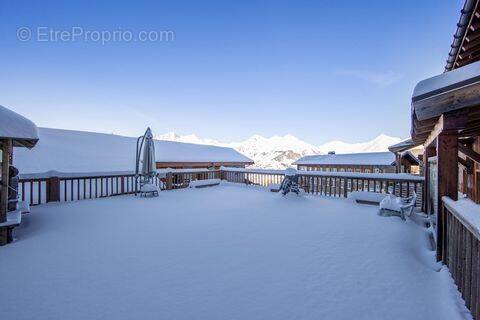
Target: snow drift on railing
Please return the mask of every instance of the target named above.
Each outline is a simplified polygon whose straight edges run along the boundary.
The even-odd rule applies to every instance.
[[[105,177],[110,176],[135,175],[135,171],[120,171],[98,172],[83,172],[79,173],[73,172],[61,172],[52,170],[47,172],[41,173],[23,174],[19,174],[19,179],[42,179],[54,177],[65,178],[77,178],[82,177],[101,176]],[[214,172],[206,168],[179,169],[173,169],[167,168],[165,169],[157,169],[157,172],[161,175],[168,173],[177,173]]]
[[[424,181],[424,177],[405,173],[371,173],[349,172],[343,172],[335,171],[337,172],[328,171],[330,172],[322,171],[311,171],[297,170],[298,174],[302,176],[317,176],[328,177],[347,178],[381,180],[411,181],[416,181],[420,182]],[[234,172],[252,173],[259,174],[285,174],[285,170],[277,170],[255,169],[232,168],[226,167],[221,167],[221,171]]]
[[[448,197],[441,197],[444,205],[468,227],[469,227],[475,230],[471,230],[478,238],[480,235],[480,205],[467,198],[462,198],[456,201],[455,201]]]

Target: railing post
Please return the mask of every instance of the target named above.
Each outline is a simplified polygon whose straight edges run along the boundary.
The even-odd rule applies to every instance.
[[[47,179],[46,183],[47,191],[46,189],[47,194],[47,198],[46,201],[49,202],[59,202],[60,200],[60,181],[59,177],[51,177]]]
[[[348,195],[347,184],[347,178],[344,178],[343,181],[343,188],[344,190],[343,195],[346,199]]]
[[[124,194],[125,193],[124,182],[124,176],[121,176],[121,194]]]
[[[172,188],[173,180],[172,182],[173,178],[173,174],[170,172],[169,171],[166,175],[166,190],[171,190]]]

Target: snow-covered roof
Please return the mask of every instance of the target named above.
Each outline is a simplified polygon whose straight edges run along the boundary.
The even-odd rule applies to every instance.
[[[420,81],[415,87],[412,97],[412,101],[422,100],[437,95],[465,86],[475,83],[480,81],[480,61],[479,61],[451,71]]]
[[[17,147],[25,147],[32,148],[37,142],[39,138],[38,133],[38,128],[32,121],[5,107],[0,105],[0,139],[5,138],[13,139],[13,145]]]
[[[389,146],[388,148],[390,152],[402,152],[413,148],[420,145],[420,143],[414,143],[412,139],[410,138],[403,140],[396,144]]]
[[[14,157],[14,164],[22,174],[39,173],[51,171],[83,173],[96,172],[135,171],[135,161],[136,138],[117,135],[46,128],[39,128],[40,140],[35,148],[26,152],[18,149]],[[155,140],[156,162],[236,162],[249,163],[253,161],[231,148]]]
[[[373,152],[369,153],[360,153],[338,154],[317,155],[305,156],[293,163],[299,165],[378,165],[389,166],[394,164],[395,160],[395,155],[390,152]]]

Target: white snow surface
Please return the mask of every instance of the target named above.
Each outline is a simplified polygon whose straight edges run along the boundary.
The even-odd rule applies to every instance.
[[[333,165],[374,165],[391,166],[395,161],[395,155],[391,152],[371,152],[367,153],[360,153],[338,154],[315,155],[307,156],[301,158],[293,164],[306,165],[320,165],[324,164]]]
[[[22,174],[41,173],[52,171],[79,173],[100,172],[114,172],[135,171],[136,138],[109,134],[46,128],[39,128],[40,139],[35,148],[28,150],[16,150],[14,156],[14,164]],[[162,162],[247,162],[252,161],[232,148],[155,140],[156,160]]]
[[[34,141],[38,140],[38,131],[37,127],[33,122],[17,113],[5,107],[0,105],[0,138],[12,138],[21,140],[25,140]]]
[[[66,203],[55,203],[34,207],[17,231],[16,241],[0,250],[0,272],[2,276],[0,318],[21,320],[145,319],[391,319],[452,320],[470,318],[447,270],[443,268],[438,273],[433,252],[427,250],[427,231],[411,221],[403,222],[397,218],[379,217],[375,206],[355,205],[351,201],[310,196],[298,197],[285,197],[262,188],[224,183],[218,188],[188,189],[163,192],[156,199],[126,196]]]

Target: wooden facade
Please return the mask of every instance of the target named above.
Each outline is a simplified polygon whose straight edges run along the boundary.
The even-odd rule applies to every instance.
[[[298,170],[314,171],[337,172],[346,172],[369,173],[396,173],[396,165],[358,165],[354,164],[348,165],[321,164],[317,165],[313,164],[311,165],[297,165]]]
[[[338,172],[376,173],[418,173],[419,169],[421,165],[421,161],[409,152],[399,152],[391,156],[392,161],[385,161],[385,159],[381,159],[377,162],[368,160],[370,161],[363,162],[361,158],[353,159],[347,163],[337,163],[334,158],[337,157],[349,156],[349,154],[327,154],[325,159],[320,158],[317,164],[314,156],[308,160],[309,156],[303,158],[295,162],[298,170],[313,171]],[[351,154],[355,158],[364,155],[375,155],[378,153],[366,153],[362,154]],[[328,158],[333,158],[330,164]],[[306,162],[302,161],[302,159],[308,159]]]
[[[156,162],[156,169],[164,169],[168,168],[177,169],[190,169],[205,168],[220,169],[221,166],[225,167],[244,168],[249,165],[253,165],[254,162]]]
[[[480,237],[478,230],[466,216],[466,210],[470,213],[477,211],[480,200],[480,11],[479,0],[467,0],[464,5],[451,48],[444,74],[421,81],[415,88],[412,98],[411,128],[412,144],[424,146],[424,174],[425,182],[424,195],[424,211],[430,214],[435,233],[437,259],[447,266],[466,304],[475,319],[480,319],[480,278],[478,274],[480,267]]]

